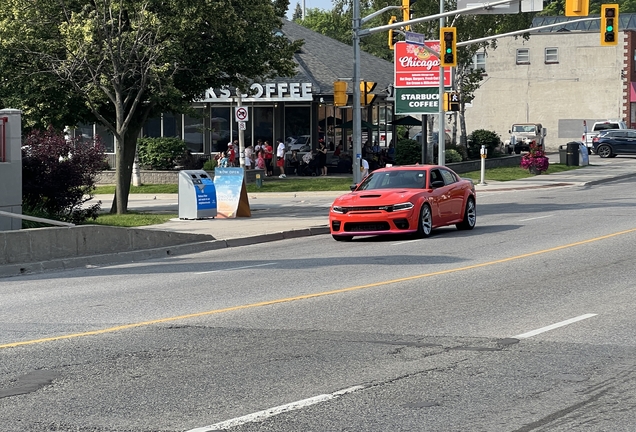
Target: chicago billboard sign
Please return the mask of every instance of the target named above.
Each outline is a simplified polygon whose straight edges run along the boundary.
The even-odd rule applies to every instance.
[[[394,67],[395,75],[394,83],[396,88],[431,87],[439,87],[439,74],[440,64],[439,57],[428,51],[425,47],[400,41],[396,43],[394,51],[395,55]],[[451,68],[444,68],[444,87],[451,87]],[[425,44],[430,50],[439,53],[440,47],[439,41],[426,41]]]

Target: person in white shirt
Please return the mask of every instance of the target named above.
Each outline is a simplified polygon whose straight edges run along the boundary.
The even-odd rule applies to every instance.
[[[369,164],[367,160],[365,159],[361,159],[360,172],[361,170],[361,179],[363,179],[368,175],[369,171]]]
[[[284,142],[283,144],[282,140],[278,139],[277,142],[277,148],[276,152],[277,156],[277,165],[280,169],[280,173],[279,178],[283,178],[282,179],[286,178],[284,165],[285,167],[285,152],[286,148]]]
[[[252,168],[253,160],[253,148],[251,144],[245,148],[244,153],[244,161],[245,169],[248,170]]]

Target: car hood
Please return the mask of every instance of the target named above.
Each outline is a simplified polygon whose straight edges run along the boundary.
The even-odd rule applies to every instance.
[[[399,189],[366,190],[362,191],[357,191],[346,194],[339,197],[334,201],[333,205],[344,206],[358,206],[381,205],[387,205],[396,204],[409,201],[414,195],[423,192],[423,190],[405,189]]]

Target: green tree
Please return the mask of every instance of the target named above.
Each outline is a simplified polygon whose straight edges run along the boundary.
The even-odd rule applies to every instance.
[[[300,3],[296,3],[296,4],[293,15],[292,16],[292,21],[297,22],[301,21],[303,17],[302,9]]]
[[[65,105],[61,94],[55,92],[53,84],[58,82],[73,101],[81,101],[95,119],[115,135],[117,182],[115,198],[111,212],[126,213],[137,138],[144,123],[148,118],[161,112],[183,112],[210,87],[234,86],[245,89],[251,80],[262,80],[277,76],[291,76],[296,72],[292,56],[301,43],[290,43],[278,30],[288,6],[288,0],[231,0],[222,2],[189,0],[103,0],[99,2],[79,2],[71,0],[11,0],[0,11],[0,65],[14,62],[8,71],[17,73],[12,78],[21,83],[15,88],[26,88],[30,85],[43,90],[33,104],[47,104],[46,96],[57,96],[57,102],[65,106],[64,112],[71,114],[70,103]],[[26,100],[14,91],[15,108],[24,108]],[[34,77],[41,78],[42,82],[33,84]]]

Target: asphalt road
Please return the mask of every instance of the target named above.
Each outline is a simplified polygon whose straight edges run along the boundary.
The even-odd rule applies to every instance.
[[[636,366],[634,298],[635,180],[592,186],[486,193],[478,195],[478,226],[470,232],[439,228],[430,239],[364,238],[339,244],[326,235],[295,239],[131,264],[7,278],[0,283],[0,411],[3,431],[82,431],[117,432],[217,430],[231,426],[230,431],[633,431],[636,400]]]

